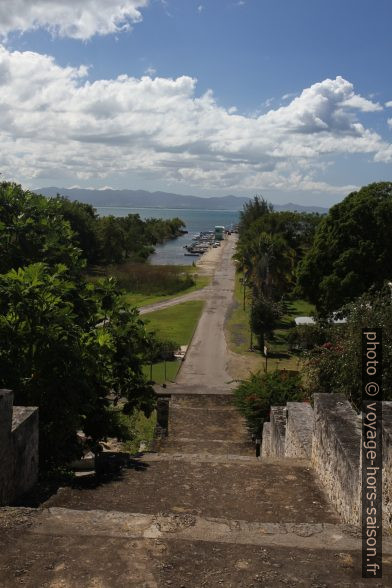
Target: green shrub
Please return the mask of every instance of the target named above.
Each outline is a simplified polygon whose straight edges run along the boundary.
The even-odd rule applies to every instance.
[[[248,380],[243,380],[234,393],[234,401],[241,414],[245,417],[249,430],[254,435],[260,434],[265,421],[269,419],[271,406],[276,405],[285,405],[287,401],[299,401],[304,400],[304,393],[300,377],[298,372],[290,371],[277,371],[266,373],[259,372],[252,374]]]

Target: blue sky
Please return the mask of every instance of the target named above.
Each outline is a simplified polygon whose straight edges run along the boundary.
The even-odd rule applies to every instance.
[[[275,203],[291,201],[327,206],[342,199],[350,190],[372,181],[391,180],[392,150],[392,87],[389,61],[392,50],[390,27],[392,8],[390,1],[346,0],[323,2],[316,0],[149,0],[50,0],[21,0],[0,9],[0,32],[3,36],[0,57],[0,115],[3,150],[0,154],[0,165],[4,176],[35,188],[50,185],[91,187],[140,188],[206,196],[230,194],[249,195],[261,193]]]

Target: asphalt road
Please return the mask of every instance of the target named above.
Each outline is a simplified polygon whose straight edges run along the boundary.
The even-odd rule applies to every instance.
[[[229,391],[232,386],[231,379],[227,369],[229,357],[224,332],[225,317],[233,299],[235,276],[235,268],[232,256],[235,250],[236,236],[232,235],[227,237],[224,243],[222,253],[210,286],[204,290],[203,295],[206,303],[185,360],[176,379],[176,388],[190,387],[201,393]]]

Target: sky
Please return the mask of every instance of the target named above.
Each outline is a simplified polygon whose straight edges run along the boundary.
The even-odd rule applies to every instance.
[[[328,207],[361,186],[375,181],[392,180],[392,84],[390,60],[392,53],[392,2],[386,0],[142,0],[0,0],[0,170],[2,177],[35,189],[43,186],[158,190],[201,196],[262,195],[274,203],[294,202]]]

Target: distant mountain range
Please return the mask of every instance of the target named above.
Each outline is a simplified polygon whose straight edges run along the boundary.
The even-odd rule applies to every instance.
[[[230,195],[221,197],[209,197],[205,198],[187,195],[182,195],[158,191],[152,192],[141,190],[118,190],[106,189],[100,190],[73,188],[45,187],[34,191],[46,196],[54,196],[58,193],[71,199],[90,204],[96,207],[102,207],[109,206],[116,207],[147,208],[209,210],[221,210],[236,211],[241,210],[244,204],[249,198]],[[329,209],[315,206],[306,206],[290,203],[282,205],[274,205],[274,209],[278,211],[283,210],[303,212],[317,212],[321,214],[326,213]]]

